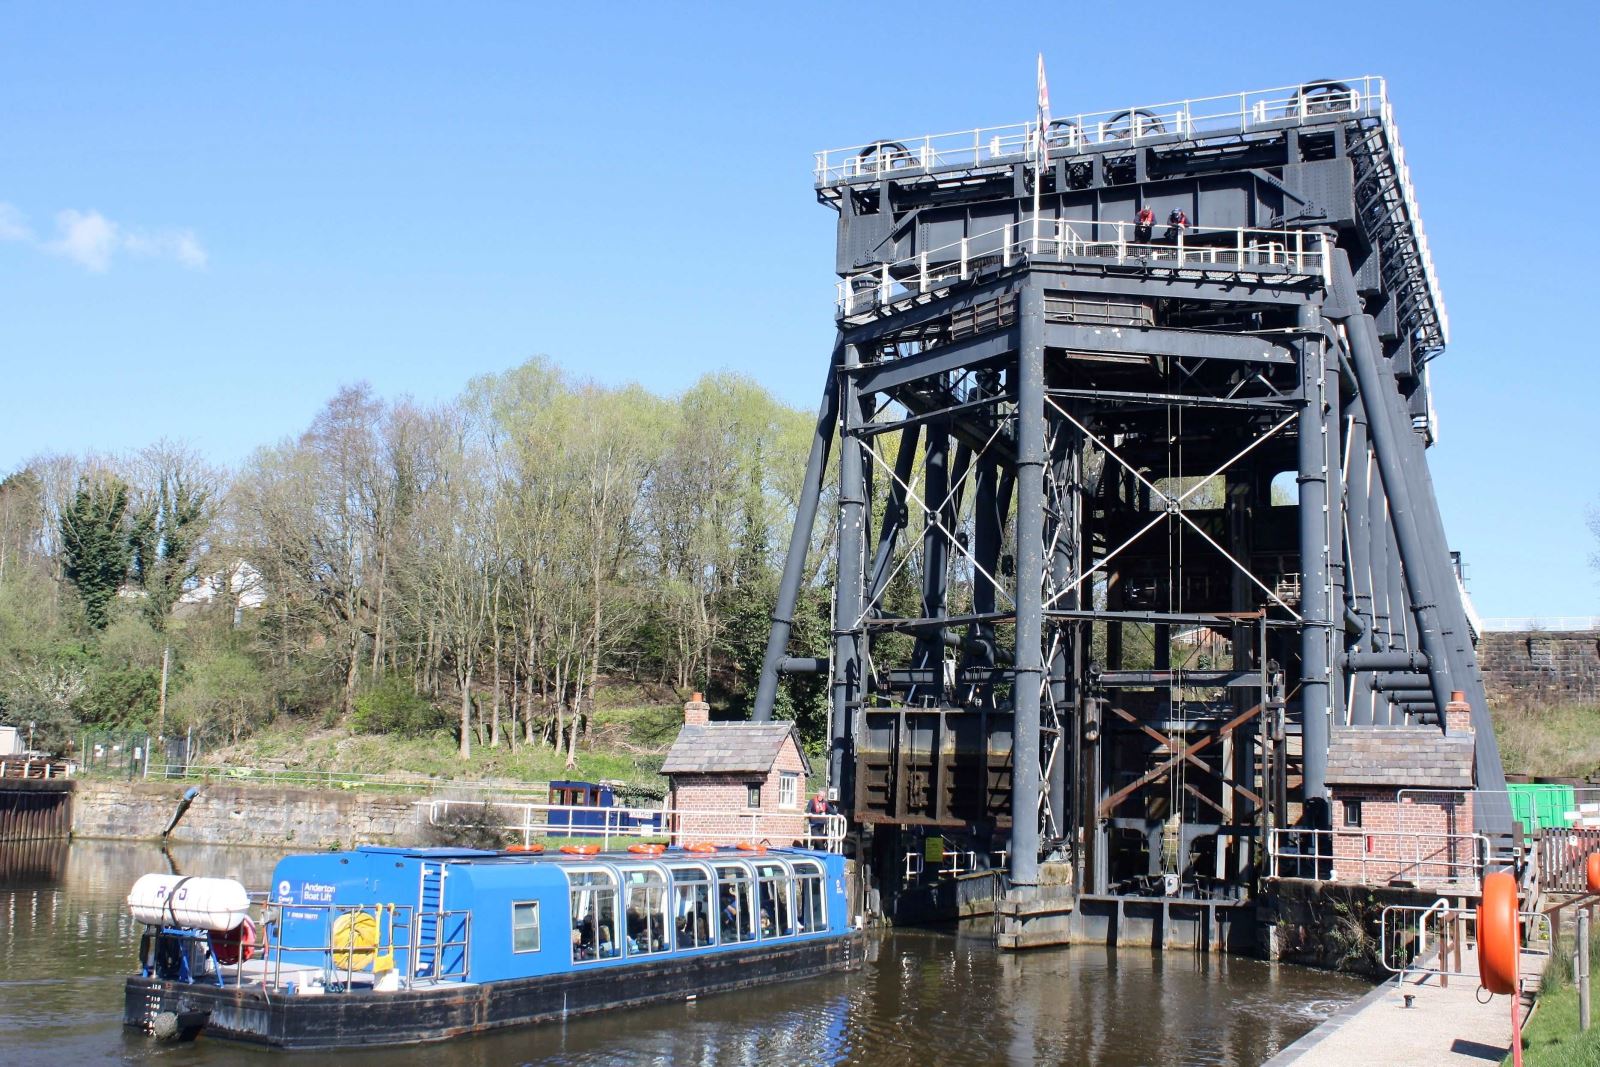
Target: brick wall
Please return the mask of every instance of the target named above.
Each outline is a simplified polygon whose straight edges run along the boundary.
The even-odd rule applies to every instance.
[[[1384,886],[1395,881],[1425,884],[1471,880],[1469,866],[1475,858],[1475,845],[1469,836],[1472,832],[1472,804],[1470,792],[1407,793],[1403,799],[1395,788],[1335,786],[1333,790],[1333,881]],[[1353,827],[1346,824],[1345,801],[1359,801],[1361,808],[1361,826]]]
[[[769,774],[674,774],[668,805],[678,812],[676,829],[683,845],[704,842],[726,844],[744,840],[782,846],[802,841],[807,831],[804,807],[807,797],[803,762],[792,738],[785,742]],[[785,772],[797,775],[795,807],[780,807],[780,778]],[[748,787],[753,783],[761,786],[760,808],[752,809],[748,803]]]
[[[1482,634],[1476,651],[1491,701],[1498,704],[1517,703],[1544,703],[1566,701],[1600,702],[1600,633],[1577,631],[1542,631],[1538,632],[1489,632]]]

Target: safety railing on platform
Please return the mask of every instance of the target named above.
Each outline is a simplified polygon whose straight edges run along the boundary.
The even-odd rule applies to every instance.
[[[71,778],[77,769],[72,761],[41,757],[19,756],[2,756],[0,760],[0,779],[38,779]]]
[[[1449,885],[1465,891],[1476,892],[1490,859],[1490,841],[1485,835],[1402,831],[1370,832],[1359,829],[1324,830],[1275,827],[1268,836],[1269,877],[1371,885],[1407,884],[1421,886]]]
[[[1467,978],[1476,982],[1479,976],[1476,968],[1466,965],[1467,950],[1476,947],[1476,909],[1441,897],[1430,905],[1389,905],[1380,912],[1378,952],[1383,966],[1402,984],[1409,977],[1437,976],[1442,986],[1448,986],[1449,977]],[[1518,912],[1523,954],[1550,955],[1555,942],[1553,926],[1548,915],[1534,911]]]
[[[796,846],[840,852],[849,825],[844,815],[811,813],[803,811],[724,810],[627,807],[591,807],[515,801],[438,799],[425,802],[429,824],[437,826],[478,818],[491,811],[507,832],[519,835],[524,846],[532,844],[539,838],[572,838],[606,847],[649,839],[673,845],[758,843],[773,846]]]
[[[1135,145],[1166,136],[1192,137],[1327,120],[1331,116],[1383,116],[1386,112],[1385,83],[1381,77],[1365,76],[1054,117],[1044,129],[1045,144],[1053,155],[1102,146]],[[819,186],[892,172],[957,166],[979,167],[1032,152],[1039,132],[1037,121],[879,141],[820,151],[814,155],[814,175]]]
[[[991,266],[1007,267],[1026,257],[1061,262],[1077,258],[1228,275],[1276,273],[1290,278],[1327,277],[1328,260],[1319,235],[1303,231],[1185,225],[1143,226],[1136,222],[1065,219],[1043,219],[1007,224],[841,280],[836,285],[836,309],[845,317],[934,291],[970,277],[978,269]]]

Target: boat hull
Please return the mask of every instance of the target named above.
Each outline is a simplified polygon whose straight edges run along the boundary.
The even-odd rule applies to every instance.
[[[636,1005],[671,1001],[860,968],[864,949],[861,933],[677,957],[620,966],[585,968],[559,974],[478,984],[446,983],[424,989],[390,992],[360,992],[289,996],[252,986],[227,988],[141,977],[130,978],[126,984],[124,1024],[146,1030],[158,1012],[209,1012],[208,1035],[289,1049],[324,1049],[357,1046],[418,1044],[494,1030],[548,1022]]]

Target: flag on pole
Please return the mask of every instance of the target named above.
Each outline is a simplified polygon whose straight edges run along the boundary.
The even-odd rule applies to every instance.
[[[1046,142],[1046,132],[1050,119],[1050,108],[1049,93],[1044,60],[1041,51],[1037,59],[1037,134],[1038,144],[1037,155],[1042,167],[1047,163],[1048,154]]]

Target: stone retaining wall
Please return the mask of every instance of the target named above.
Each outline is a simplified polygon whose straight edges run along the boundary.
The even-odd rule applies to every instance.
[[[205,786],[169,838],[175,842],[305,848],[318,850],[366,844],[415,845],[425,841],[426,809],[417,807],[414,797],[213,784]],[[117,782],[79,779],[73,810],[72,826],[74,837],[157,840],[190,783]]]
[[[1524,632],[1505,631],[1482,633],[1477,649],[1479,663],[1491,701],[1497,703],[1600,702],[1600,633],[1592,631],[1540,631]]]

